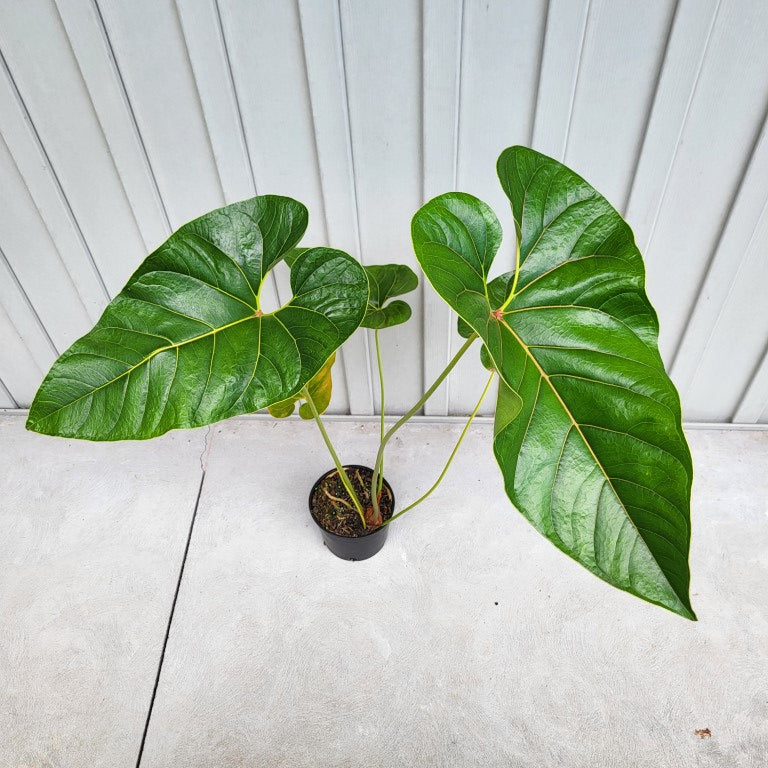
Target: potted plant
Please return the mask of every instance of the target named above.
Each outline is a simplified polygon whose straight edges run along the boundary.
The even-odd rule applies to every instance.
[[[544,536],[606,582],[693,620],[688,593],[692,461],[682,429],[679,397],[658,355],[658,319],[644,291],[644,266],[628,224],[593,187],[559,162],[519,145],[502,152],[497,165],[499,179],[512,207],[517,241],[515,270],[490,279],[490,271],[501,240],[500,224],[488,205],[467,193],[447,193],[428,202],[412,218],[412,237],[417,260],[431,285],[456,313],[465,343],[420,399],[387,430],[384,423],[384,378],[378,344],[380,331],[409,319],[411,309],[400,297],[417,287],[417,276],[405,265],[362,266],[347,253],[324,247],[297,249],[307,223],[307,210],[294,199],[265,195],[224,207],[184,225],[144,261],[93,328],[62,355],[45,378],[30,409],[27,428],[46,434],[93,440],[143,439],[267,408],[274,417],[287,417],[299,403],[299,415],[315,420],[335,465],[312,489],[309,506],[331,549],[342,557],[359,560],[380,550],[391,522],[426,499],[440,483],[493,381],[499,380],[492,447],[510,500]],[[383,478],[384,451],[391,438],[421,407],[478,339],[481,363],[489,372],[485,387],[436,483],[418,499],[395,511],[393,491]],[[360,325],[374,330],[382,400],[380,445],[372,468],[342,464],[321,421],[331,394],[331,367],[336,351]],[[259,295],[269,272],[282,260],[290,266],[291,300],[275,312],[263,312]]]

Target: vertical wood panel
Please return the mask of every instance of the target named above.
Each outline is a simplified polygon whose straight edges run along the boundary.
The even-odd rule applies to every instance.
[[[501,188],[496,173],[496,160],[503,149],[515,144],[529,144],[532,134],[541,60],[540,51],[546,23],[546,4],[538,0],[527,0],[517,3],[491,3],[467,2],[464,15],[464,38],[462,47],[461,90],[458,154],[458,188],[479,197],[491,206],[503,224],[504,238],[496,266],[497,271],[506,271],[514,267],[514,226],[509,203]]]
[[[422,133],[423,155],[423,197],[426,202],[439,194],[457,189],[457,174],[461,59],[464,0],[425,0],[423,7],[423,75],[422,79],[423,119]],[[424,304],[424,382],[427,387],[436,379],[450,358],[455,314],[430,286],[422,273],[421,278]],[[449,382],[445,381],[425,405],[424,413],[428,415],[447,415],[449,411]]]
[[[635,234],[638,246],[642,253],[646,253],[664,198],[669,177],[679,144],[681,133],[687,119],[695,89],[708,50],[720,0],[679,0],[662,70],[627,206],[626,216]]]
[[[4,260],[8,281],[18,281],[19,290],[26,296],[24,315],[29,314],[35,328],[35,337],[44,326],[50,352],[61,352],[90,327],[91,320],[65,264],[61,259],[4,142],[0,139],[0,258]]]
[[[301,32],[311,106],[318,167],[325,214],[328,243],[352,254],[364,261],[361,247],[354,168],[349,121],[345,65],[342,45],[340,11],[336,0],[299,0]],[[345,344],[340,360],[344,371],[350,412],[366,416],[374,412],[371,369],[371,353],[366,332],[359,330]]]
[[[726,222],[737,190],[762,123],[768,97],[768,68],[765,64],[765,52],[768,48],[768,4],[738,2],[723,0],[712,31],[712,35],[683,124],[656,222],[645,253],[648,267],[648,292],[658,310],[661,323],[660,346],[666,361],[671,362],[700,290],[701,283]]]
[[[0,21],[0,41],[9,69],[67,199],[92,256],[111,295],[116,294],[143,254],[145,247],[82,78],[61,20],[51,0],[36,0],[30,12],[24,14],[5,8]]]
[[[315,147],[313,127],[297,6],[293,2],[275,3],[271,0],[220,0],[223,23],[232,64],[232,70],[258,191],[294,196],[302,200],[310,209],[310,221],[306,236],[308,243],[325,242],[327,238]]]
[[[258,189],[255,180],[233,72],[219,5],[215,0],[177,0],[177,7],[209,137],[225,203],[230,203],[258,194]],[[265,307],[275,308],[281,304],[274,269],[267,280],[261,294],[261,300]]]
[[[227,0],[220,3],[223,32],[230,58],[232,77],[256,190],[260,193],[282,194],[300,199],[311,211],[304,243],[309,244],[325,243],[327,239],[324,226],[323,207],[319,182],[297,7],[292,3],[275,3],[270,0],[249,1]],[[288,270],[274,270],[278,291],[275,308],[290,298]]]
[[[591,0],[566,140],[565,163],[584,176],[619,210],[624,209],[652,101],[674,11],[674,0],[638,3],[634,0]]]
[[[672,375],[680,388],[688,418],[699,419],[730,420],[735,414],[756,365],[762,358],[768,336],[768,305],[765,287],[765,268],[768,251],[768,122],[766,122],[705,281],[672,368]]]
[[[212,146],[216,164],[226,202],[234,202],[256,194],[256,189],[227,47],[221,22],[221,16],[216,0],[177,0],[177,5],[186,43]]]
[[[546,33],[542,48],[542,57],[532,142],[533,148],[561,161],[564,157],[575,93],[584,43],[590,0],[550,0],[546,25]]]
[[[514,144],[529,144],[531,139],[541,60],[540,52],[545,28],[547,5],[539,0],[527,0],[519,3],[491,3],[469,2],[465,3],[461,72],[461,95],[457,165],[458,189],[478,196],[493,208],[503,227],[504,237],[494,264],[494,275],[514,268],[515,234],[510,205],[500,186],[496,173],[496,159],[503,149]],[[469,413],[476,403],[487,379],[485,369],[478,364],[479,343],[459,363],[449,382],[449,414]],[[451,321],[451,354],[455,354],[463,341],[458,335],[454,316]],[[495,398],[488,396],[481,413],[493,412]]]
[[[349,112],[362,257],[367,264],[401,262],[418,269],[410,239],[410,219],[421,203],[422,192],[421,121],[421,14],[419,5],[408,0],[376,0],[362,4],[345,0],[341,4],[342,41],[349,102]],[[397,384],[388,395],[388,408],[395,412],[404,412],[422,393],[422,304],[420,292],[409,296],[414,315],[407,324],[392,328],[381,334],[384,364]],[[374,388],[375,409],[380,409],[378,390]]]
[[[170,226],[119,69],[96,0],[56,0],[59,14],[66,31],[91,100],[143,238],[146,251],[154,250],[170,233]]]
[[[151,165],[173,229],[224,202],[220,181],[176,9],[172,0],[133,0],[129,3],[112,0],[98,0],[99,5]]]
[[[208,0],[178,0],[177,4],[226,202],[232,202],[262,192],[288,195],[301,199],[310,209],[310,223],[305,242],[309,244],[325,244],[328,240],[325,228],[319,179],[310,172],[317,167],[312,121],[309,106],[297,8],[289,4],[283,4],[279,18],[269,12],[272,7],[268,3],[246,4]],[[266,306],[276,306],[289,300],[291,294],[287,270],[277,267],[262,294]],[[349,406],[342,364],[340,359],[335,368],[331,412],[348,412]],[[273,72],[277,62],[286,69],[277,78]],[[262,22],[270,17],[269,26]]]

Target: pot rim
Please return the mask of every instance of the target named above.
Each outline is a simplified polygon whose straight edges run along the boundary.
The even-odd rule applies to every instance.
[[[347,540],[362,539],[368,536],[374,535],[385,530],[388,526],[384,524],[363,534],[356,536],[347,536],[327,529],[318,522],[312,514],[312,499],[318,487],[327,476],[337,471],[336,467],[332,467],[318,478],[313,485],[310,491],[308,501],[308,506],[311,518],[321,531],[325,534]],[[373,472],[373,469],[364,465],[356,464],[343,464],[344,470],[355,469],[364,469]],[[394,514],[395,508],[395,496],[391,486],[385,478],[383,478],[383,483],[389,490],[392,500],[392,514]]]

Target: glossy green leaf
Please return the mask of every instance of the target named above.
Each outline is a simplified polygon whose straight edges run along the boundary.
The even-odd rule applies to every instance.
[[[283,256],[283,260],[287,265],[290,268],[303,253],[311,249],[304,247],[296,247],[288,250]]]
[[[434,288],[485,343],[488,353],[506,385],[499,388],[494,448],[509,498],[534,526],[557,546],[608,583],[694,620],[689,598],[689,570],[691,459],[682,429],[679,396],[665,372],[657,347],[658,322],[644,290],[644,267],[630,228],[600,194],[561,163],[521,146],[505,150],[499,161],[499,177],[512,205],[520,247],[520,269],[515,296],[501,314],[495,311],[508,299],[514,275],[505,275],[488,284],[488,274],[501,239],[501,226],[488,206],[470,195],[451,193],[430,201],[415,216],[412,229],[417,258]]]
[[[307,383],[306,388],[315,404],[317,411],[321,414],[326,411],[330,403],[332,392],[332,367],[336,358],[335,352],[312,379]],[[306,401],[303,388],[300,392],[287,399],[268,407],[269,414],[276,418],[285,418],[293,414],[297,402],[304,401],[299,408],[299,413],[302,418],[308,420],[314,418],[311,408]]]
[[[197,427],[239,414],[257,411],[290,397],[311,380],[363,319],[368,297],[368,281],[360,265],[348,254],[328,248],[314,248],[298,254],[291,271],[292,300],[275,312],[264,314],[259,305],[260,290],[269,272],[297,242],[306,230],[307,212],[303,204],[286,197],[261,196],[215,210],[183,226],[143,262],[117,297],[110,303],[96,326],[62,355],[45,378],[32,405],[26,426],[41,433],[94,440],[144,439],[165,433],[169,429]]]
[[[408,266],[396,264],[385,265],[372,265],[364,267],[369,280],[370,288],[369,303],[365,317],[361,325],[368,328],[381,329],[406,322],[411,317],[411,308],[404,300],[389,301],[393,298],[415,290],[418,285],[418,277]]]

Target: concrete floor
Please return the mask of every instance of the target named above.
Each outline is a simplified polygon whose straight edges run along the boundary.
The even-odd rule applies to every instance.
[[[329,463],[314,425],[244,419],[147,443],[101,445],[51,439],[26,433],[19,415],[0,416],[0,767],[122,768],[154,768],[474,766],[754,767],[768,766],[768,432],[690,431],[696,471],[693,512],[693,602],[700,619],[695,625],[610,588],[558,552],[508,505],[490,450],[490,426],[473,428],[446,481],[427,503],[395,523],[384,551],[369,561],[348,564],[328,554],[305,508],[309,487]],[[460,426],[415,424],[393,441],[386,472],[402,505],[431,484]],[[328,426],[345,461],[371,462],[377,425],[335,422]],[[710,739],[693,733],[708,727]]]

